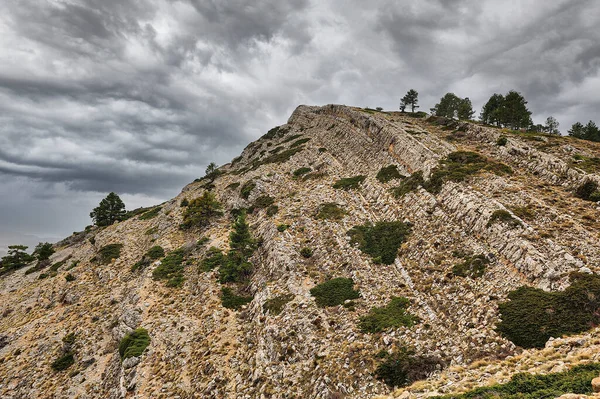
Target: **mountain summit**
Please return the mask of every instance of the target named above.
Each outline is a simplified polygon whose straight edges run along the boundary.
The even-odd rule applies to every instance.
[[[542,373],[581,372],[596,374],[598,333],[590,329],[596,324],[599,260],[600,209],[594,200],[600,179],[599,145],[568,137],[510,131],[474,123],[414,114],[331,105],[298,107],[288,121],[247,146],[239,157],[185,187],[176,198],[106,227],[91,227],[58,243],[48,265],[33,265],[0,276],[0,398],[367,398],[393,394],[394,387],[409,386],[395,395],[406,398],[450,394],[480,386],[505,383],[518,372]],[[515,305],[532,307],[525,314]]]

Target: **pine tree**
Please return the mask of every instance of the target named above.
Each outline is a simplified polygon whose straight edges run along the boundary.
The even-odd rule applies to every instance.
[[[546,123],[544,127],[544,131],[550,134],[553,134],[560,135],[560,131],[558,130],[559,124],[559,123],[553,116],[549,116],[546,120]]]
[[[111,191],[100,203],[98,207],[94,208],[90,215],[94,222],[98,226],[108,226],[118,221],[122,221],[126,214],[125,205],[118,195]]]
[[[460,101],[457,108],[457,115],[458,119],[463,120],[469,120],[473,119],[475,112],[473,109],[471,101],[468,97],[465,98],[460,100]]]
[[[225,261],[219,269],[219,277],[221,282],[240,282],[246,279],[252,272],[253,266],[248,260],[255,248],[255,244],[249,229],[249,226],[246,220],[246,213],[244,209],[238,216],[232,227],[232,230],[229,237],[230,250]]]
[[[496,126],[500,126],[501,120],[500,115],[504,102],[504,96],[501,94],[494,93],[483,107],[480,116],[481,121],[487,124],[495,124]]]
[[[407,93],[401,100],[400,108],[403,113],[407,106],[411,106],[411,112],[414,113],[415,109],[420,107],[416,104],[418,103],[418,92],[413,89],[410,89]]]
[[[510,91],[505,97],[503,107],[502,105],[500,116],[502,125],[506,126],[514,130],[518,130],[524,128],[528,128],[532,125],[531,112],[526,108],[527,102],[521,94],[515,91]]]
[[[431,110],[432,114],[436,116],[444,117],[449,118],[455,118],[457,117],[459,105],[462,100],[453,93],[446,93],[440,100],[440,102],[434,106]]]
[[[48,259],[55,252],[51,243],[40,243],[36,246],[32,255],[36,256],[38,261],[43,261]]]
[[[15,270],[25,266],[34,260],[35,258],[31,255],[25,252],[28,247],[23,245],[12,245],[8,247],[8,251],[7,255],[3,257],[0,263],[0,274],[2,274],[12,270]]]
[[[586,138],[585,137],[585,128],[583,124],[579,122],[574,123],[571,128],[568,132],[568,135],[574,137],[582,139]]]
[[[218,166],[215,162],[211,162],[207,167],[205,171],[205,177],[211,180],[212,181],[220,175],[222,173],[218,170]]]

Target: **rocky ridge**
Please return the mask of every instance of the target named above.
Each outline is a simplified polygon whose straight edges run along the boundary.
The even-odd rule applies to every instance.
[[[331,104],[323,107],[299,106],[286,124],[248,146],[212,183],[205,178],[187,185],[177,197],[163,204],[157,216],[146,221],[136,217],[103,229],[95,228],[63,242],[51,261],[67,260],[55,276],[40,280],[40,272],[26,274],[24,269],[0,278],[0,397],[13,398],[153,398],[366,398],[389,394],[391,389],[373,376],[377,353],[406,343],[422,353],[445,359],[449,366],[415,387],[395,392],[394,397],[459,391],[505,378],[520,370],[545,372],[577,362],[595,360],[596,331],[573,339],[585,341],[585,345],[555,344],[544,350],[524,352],[496,333],[497,307],[509,291],[525,284],[547,289],[565,288],[570,271],[598,272],[599,207],[574,197],[572,191],[588,178],[600,182],[598,171],[580,168],[573,155],[592,157],[598,153],[598,145],[569,138],[514,133],[470,123],[414,118],[407,114],[378,112]],[[279,211],[271,217],[261,208],[248,215],[253,234],[263,242],[252,258],[255,269],[249,288],[255,298],[239,312],[223,308],[220,301],[221,287],[214,272],[201,272],[196,265],[212,245],[227,250],[231,219],[228,210],[250,206],[264,194],[273,198]],[[447,182],[436,195],[421,188],[398,199],[390,191],[399,181],[382,183],[374,177],[383,166],[396,165],[403,176],[422,170],[427,176],[447,155],[457,150],[472,151],[512,167],[512,175],[500,176],[486,172],[459,183]],[[364,222],[410,221],[413,231],[392,265],[378,265],[349,242],[346,231]],[[169,251],[184,247],[191,253],[182,288],[170,288],[152,278],[152,271],[160,262],[135,273],[130,268],[155,244]],[[374,306],[383,306],[394,295],[411,299],[410,311],[422,320],[415,327],[392,329],[379,334],[365,334],[357,328],[357,320]],[[309,289],[330,277],[351,277],[362,294],[353,307],[317,308]],[[195,199],[210,189],[223,204],[227,212],[204,230],[182,231],[183,199]],[[140,326],[150,331],[151,343],[143,356],[121,361],[116,347],[125,334]],[[485,254],[491,260],[483,278],[462,278],[450,275],[458,253]],[[77,336],[75,364],[65,372],[53,372],[49,366],[60,352],[63,338],[71,332]],[[101,247],[114,243],[124,244],[120,256],[106,266],[92,261]],[[348,214],[339,221],[315,218],[323,203],[338,203]],[[294,296],[278,316],[263,309],[265,301],[280,295]],[[359,190],[341,190],[331,187],[339,178],[366,175]],[[496,210],[508,210],[520,225],[487,222]],[[250,180],[256,184],[247,199],[240,197],[240,187]],[[293,148],[296,153],[278,163],[271,157]],[[294,171],[307,166],[312,170],[305,178],[293,178]],[[298,254],[303,247],[313,248],[313,256],[307,260]],[[508,138],[506,146],[495,144],[502,134]],[[290,226],[283,233],[276,228],[282,223]],[[65,281],[67,271],[75,276],[75,281]]]

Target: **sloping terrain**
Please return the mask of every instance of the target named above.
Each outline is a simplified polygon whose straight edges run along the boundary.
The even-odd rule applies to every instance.
[[[499,305],[510,291],[526,284],[548,290],[565,289],[572,271],[599,272],[600,209],[595,203],[577,198],[572,192],[587,180],[600,181],[593,159],[600,146],[570,138],[509,132],[483,126],[331,105],[322,107],[300,106],[285,124],[250,145],[214,179],[201,179],[186,186],[177,197],[161,205],[154,217],[136,217],[105,228],[91,228],[62,242],[52,258],[56,273],[41,271],[26,274],[24,268],[0,278],[0,398],[368,398],[392,393],[392,389],[374,375],[383,352],[407,345],[418,354],[440,359],[438,370],[412,392],[417,394],[448,393],[508,377],[522,369],[549,372],[556,366],[522,366],[522,350],[496,332]],[[222,307],[218,270],[206,271],[199,265],[213,246],[228,251],[233,209],[254,207],[248,218],[253,236],[261,243],[250,259],[255,268],[243,291],[254,299],[238,310]],[[377,263],[349,239],[348,230],[366,223],[401,221],[411,229],[391,264]],[[455,153],[478,153],[489,166],[456,181],[446,180],[429,191],[418,185],[398,196],[393,191],[421,170],[426,178]],[[360,319],[374,307],[384,307],[395,296],[410,300],[409,313],[419,318],[417,323],[368,334],[359,328]],[[168,253],[181,248],[185,251],[184,282],[179,288],[152,277],[161,260],[152,261],[148,268],[131,269],[151,247],[159,245]],[[180,229],[187,208],[180,203],[201,197],[209,189],[223,205],[225,211],[204,228]],[[341,306],[319,307],[310,291],[315,285],[337,277],[351,278],[361,297]],[[149,331],[150,343],[142,356],[121,360],[118,342],[139,326]],[[486,261],[477,274],[461,273],[455,266],[477,257]],[[123,244],[118,257],[99,262],[99,250],[111,244]],[[65,353],[74,353],[74,363],[62,371],[54,371],[50,365]],[[376,177],[382,168],[395,164],[401,177],[384,182]],[[321,215],[324,204],[337,204],[340,218]],[[596,352],[569,357],[578,361],[596,361]],[[279,313],[264,305],[275,298],[282,299]],[[597,346],[593,333],[583,340]],[[544,359],[544,349],[530,351]],[[506,136],[506,145],[497,145],[500,136]],[[312,251],[308,257],[301,254],[303,247]],[[365,176],[345,183],[339,179]],[[73,333],[75,342],[63,339]]]

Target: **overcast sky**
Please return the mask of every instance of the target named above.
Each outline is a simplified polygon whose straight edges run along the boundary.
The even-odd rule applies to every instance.
[[[272,127],[284,123],[297,105],[339,103],[397,110],[400,97],[411,87],[419,92],[422,109],[428,111],[446,91],[472,99],[477,112],[491,94],[516,89],[525,96],[538,124],[551,114],[559,120],[563,133],[576,121],[600,120],[600,2],[592,0],[528,0],[519,1],[465,0],[386,1],[314,0],[1,0],[0,11],[0,232],[62,237],[91,223],[88,213],[110,190],[119,193],[129,209],[159,203],[176,195],[185,184],[202,175],[208,162],[227,163],[252,141]]]

